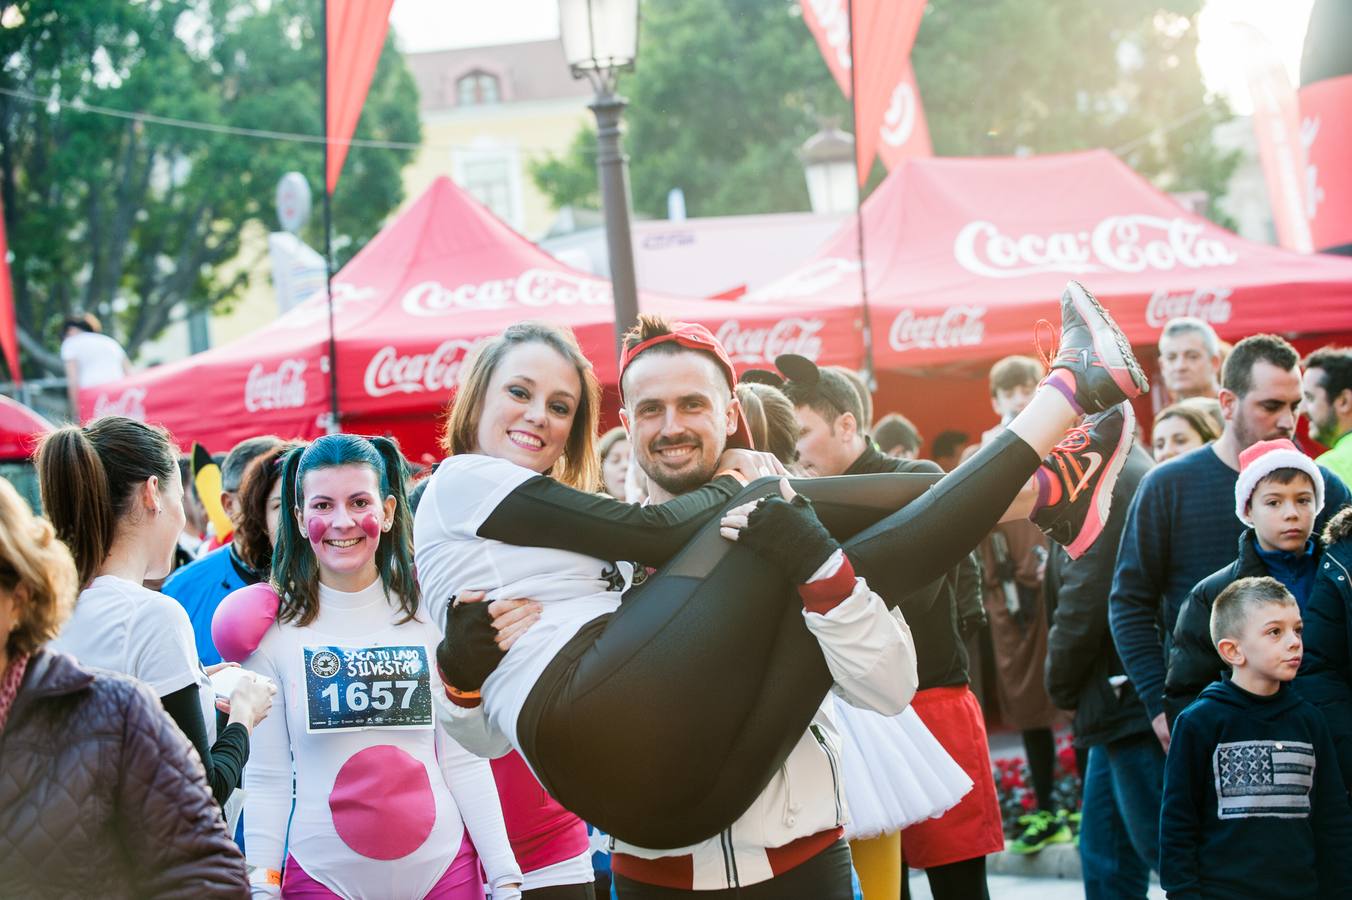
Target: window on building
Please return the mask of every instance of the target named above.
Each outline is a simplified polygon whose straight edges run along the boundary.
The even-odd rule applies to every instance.
[[[486,72],[476,70],[461,77],[456,84],[458,105],[463,106],[496,104],[500,99],[500,94],[498,78]]]
[[[510,223],[516,219],[513,203],[511,179],[512,173],[508,160],[500,156],[494,157],[484,156],[463,160],[461,186],[500,218]]]

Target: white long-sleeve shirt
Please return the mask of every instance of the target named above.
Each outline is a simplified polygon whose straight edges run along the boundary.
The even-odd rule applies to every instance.
[[[461,845],[466,826],[493,887],[522,881],[507,839],[494,779],[487,762],[468,753],[434,725],[435,708],[446,701],[433,667],[439,632],[421,607],[417,619],[397,625],[403,616],[378,580],[363,592],[345,593],[320,586],[320,615],[306,627],[274,623],[243,666],[267,676],[279,687],[272,712],[255,730],[245,776],[246,802],[245,835],[249,864],[267,870],[280,870],[288,852],[312,878],[347,898],[422,899],[446,872]],[[254,897],[278,895],[276,886],[254,885]]]

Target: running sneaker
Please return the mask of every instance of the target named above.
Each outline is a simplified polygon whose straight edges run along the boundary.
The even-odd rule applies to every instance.
[[[1071,559],[1078,559],[1101,534],[1109,514],[1114,486],[1131,449],[1135,431],[1135,415],[1130,403],[1124,402],[1108,410],[1086,418],[1080,426],[1070,429],[1062,440],[1043,461],[1037,480],[1044,483],[1048,501],[1032,514],[1031,519],[1049,538],[1064,546]]]
[[[1060,369],[1071,376],[1074,402],[1082,413],[1091,415],[1108,409],[1148,391],[1148,381],[1144,371],[1135,358],[1128,340],[1107,311],[1079,282],[1069,281],[1061,299],[1062,323],[1058,350],[1049,362],[1050,378],[1065,378],[1055,374]]]
[[[1071,843],[1074,837],[1064,817],[1044,810],[1039,810],[1018,818],[1017,823],[1025,829],[1008,845],[1007,850],[1015,854],[1026,855],[1036,853],[1052,844]]]

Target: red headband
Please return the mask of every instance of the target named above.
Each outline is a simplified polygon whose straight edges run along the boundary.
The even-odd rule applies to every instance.
[[[732,362],[723,346],[705,326],[695,323],[678,323],[671,323],[671,332],[647,340],[624,350],[620,360],[619,372],[621,399],[623,400],[623,376],[628,367],[643,351],[660,344],[674,342],[685,348],[708,353],[715,359],[727,382],[730,391],[735,391],[737,376]],[[726,447],[733,449],[754,449],[748,425],[739,405],[737,412],[737,430],[728,437]]]

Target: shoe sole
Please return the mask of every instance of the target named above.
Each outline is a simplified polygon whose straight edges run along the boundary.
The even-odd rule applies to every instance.
[[[1079,315],[1090,327],[1095,350],[1111,377],[1128,400],[1148,392],[1149,388],[1147,376],[1137,360],[1125,335],[1104,306],[1080,283],[1072,280],[1067,283],[1066,292]]]
[[[1101,535],[1111,511],[1113,490],[1134,442],[1136,418],[1130,402],[1124,402],[1120,405],[1123,412],[1123,426],[1116,446],[1108,459],[1102,476],[1094,491],[1084,525],[1071,544],[1064,548],[1071,559],[1078,559]]]

